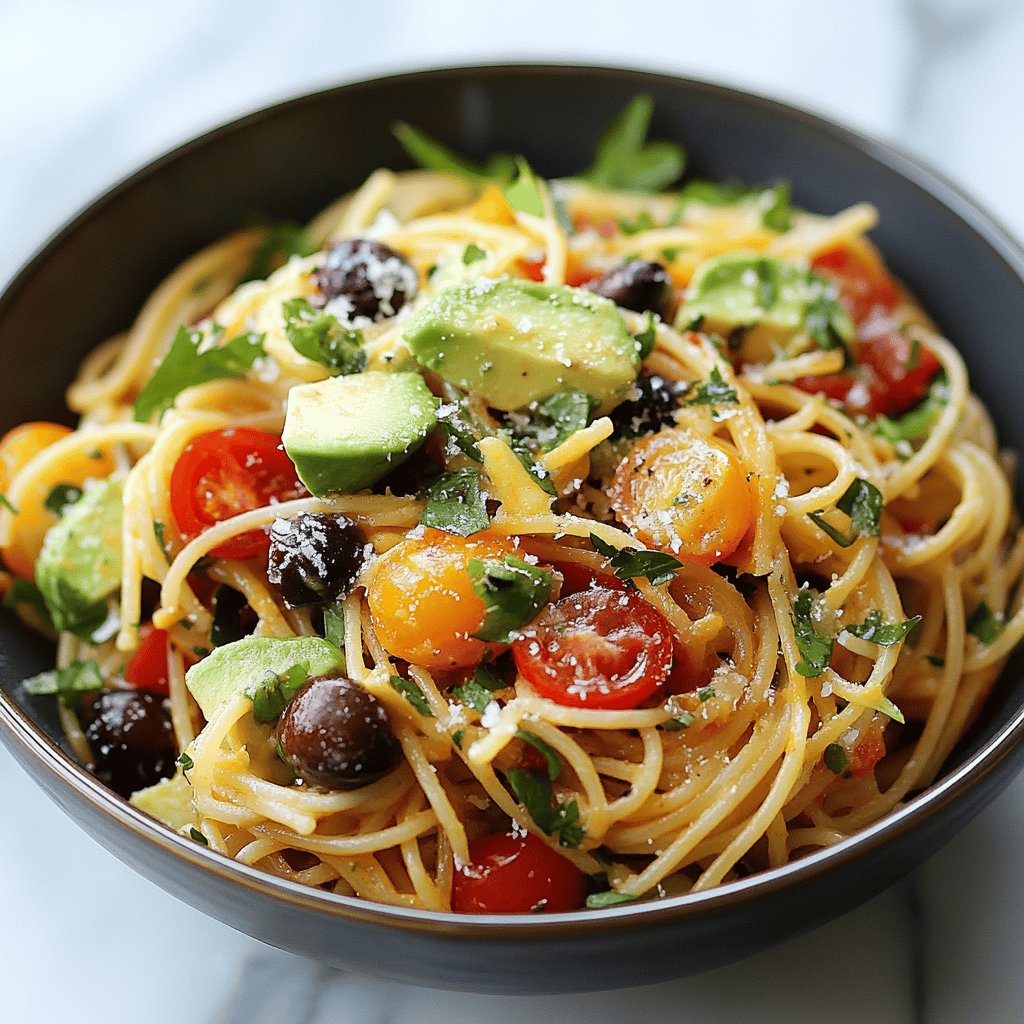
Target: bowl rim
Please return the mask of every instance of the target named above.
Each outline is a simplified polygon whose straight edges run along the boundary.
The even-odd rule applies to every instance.
[[[302,886],[232,859],[200,845],[139,810],[95,779],[36,724],[13,696],[21,683],[0,687],[0,738],[31,756],[42,771],[144,841],[193,868],[210,872],[260,895],[330,917],[415,931],[438,931],[461,938],[580,939],[587,933],[627,930],[639,923],[664,926],[726,908],[733,909],[781,893],[865,858],[976,789],[1024,740],[1024,705],[966,761],[903,804],[841,842],[787,864],[705,890],[656,901],[546,915],[468,915],[391,906]],[[196,149],[246,127],[337,94],[350,94],[399,82],[526,76],[545,73],[561,77],[597,77],[676,87],[721,98],[769,116],[777,116],[854,149],[918,189],[968,227],[978,243],[1007,265],[1024,290],[1024,250],[1009,231],[971,196],[925,162],[898,147],[836,122],[830,115],[729,85],[663,71],[591,63],[575,65],[557,61],[498,61],[485,63],[415,69],[350,81],[285,98],[220,123],[144,162],[77,210],[36,249],[6,283],[0,282],[0,319],[35,272],[69,236],[103,212],[119,196]]]

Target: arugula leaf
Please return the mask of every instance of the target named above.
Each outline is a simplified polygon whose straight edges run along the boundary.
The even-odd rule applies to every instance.
[[[579,808],[575,798],[564,804],[554,804],[550,778],[530,770],[510,768],[505,773],[514,795],[531,816],[538,827],[548,835],[558,832],[560,845],[569,848],[577,847],[584,837],[584,830],[579,824]]]
[[[842,773],[847,766],[848,760],[846,752],[843,746],[837,743],[831,743],[826,746],[823,756],[823,760],[826,766],[832,773],[837,775]]]
[[[44,502],[45,507],[55,515],[60,516],[66,508],[79,500],[82,496],[83,489],[75,485],[60,482],[51,489]]]
[[[788,182],[781,182],[761,192],[757,201],[762,226],[779,233],[788,231],[792,225],[791,191]]]
[[[248,634],[241,621],[241,614],[248,604],[245,595],[239,591],[227,585],[219,585],[213,595],[213,613],[210,631],[210,642],[214,648],[235,642]]]
[[[51,670],[44,672],[25,680],[23,685],[27,693],[34,695],[45,695],[56,694],[62,706],[70,710],[77,710],[82,694],[101,691],[103,687],[103,680],[97,663],[92,660],[74,662],[64,668]]]
[[[850,530],[844,534],[826,521],[823,517],[825,509],[821,509],[808,514],[808,518],[834,541],[844,548],[849,547],[861,535],[879,536],[880,530],[880,517],[884,506],[881,491],[871,483],[858,477],[850,485],[837,502],[835,507],[847,515],[850,521]]]
[[[462,703],[482,713],[494,698],[493,694],[498,690],[505,688],[506,684],[489,666],[482,664],[476,670],[473,677],[463,684],[452,691],[455,697]]]
[[[545,213],[543,195],[537,176],[525,159],[517,156],[515,161],[518,172],[516,179],[504,188],[503,193],[510,206],[514,209],[538,217],[543,217]]]
[[[1,604],[5,608],[13,610],[20,604],[28,605],[39,619],[50,628],[54,628],[50,613],[42,594],[35,582],[12,576],[8,589]]]
[[[134,420],[146,423],[155,412],[162,413],[172,405],[175,397],[186,388],[213,380],[244,376],[256,360],[264,356],[263,336],[249,332],[237,336],[222,346],[198,351],[204,335],[201,330],[180,326],[167,353],[137,398],[134,407]]]
[[[618,549],[591,532],[589,538],[595,550],[608,559],[617,577],[623,579],[646,577],[651,584],[655,586],[666,583],[673,579],[676,571],[682,567],[682,562],[671,555],[660,551],[631,548]]]
[[[539,415],[528,429],[528,435],[535,439],[541,448],[546,451],[557,447],[573,434],[589,425],[592,415],[598,404],[597,400],[583,390],[569,389],[554,393],[536,405],[536,411]]]
[[[443,474],[430,486],[429,499],[420,518],[421,525],[438,529],[450,534],[466,537],[486,529],[490,525],[485,498],[480,487],[480,475],[477,469],[465,468],[452,472]]]
[[[643,330],[634,335],[633,337],[636,344],[639,357],[641,361],[647,358],[653,350],[656,342],[656,326],[657,320],[653,312],[648,312],[647,321]]]
[[[818,634],[812,619],[813,597],[811,589],[803,588],[797,592],[793,602],[793,613],[791,617],[797,646],[803,659],[795,666],[798,673],[807,677],[815,677],[821,675],[829,665],[835,640]]]
[[[340,650],[344,650],[346,628],[344,610],[342,603],[330,604],[323,607],[324,633],[326,639]]]
[[[252,713],[255,720],[261,723],[269,723],[275,721],[289,703],[307,682],[309,675],[309,664],[300,661],[280,674],[269,674],[245,690],[245,694],[252,702]]]
[[[434,717],[426,697],[420,688],[414,681],[405,679],[397,675],[391,675],[389,681],[392,688],[401,695],[424,717]]]
[[[324,311],[316,309],[304,298],[292,298],[282,304],[285,332],[290,343],[297,353],[330,369],[334,375],[347,375],[361,372],[366,365],[367,355],[363,347],[364,336],[360,330],[344,327],[336,317]]]
[[[516,736],[524,742],[530,745],[540,752],[545,759],[548,778],[552,781],[557,780],[561,773],[562,767],[557,755],[550,745],[522,729],[516,730]]]
[[[241,282],[266,279],[273,271],[284,264],[292,255],[307,256],[316,251],[317,247],[303,226],[293,222],[278,222],[267,226],[262,240],[254,251],[249,265],[241,277]]]
[[[430,169],[453,172],[480,184],[492,181],[502,184],[509,184],[515,175],[516,165],[515,158],[507,154],[497,153],[490,156],[485,164],[478,164],[460,155],[423,131],[399,120],[392,125],[393,133],[409,157],[419,166]]]
[[[587,896],[585,905],[589,909],[600,909],[612,906],[636,901],[639,897],[629,894],[610,890],[592,894]]]
[[[738,398],[736,390],[725,382],[717,365],[712,368],[708,381],[695,382],[691,387],[687,397],[684,401],[684,405],[703,405],[738,404]]]
[[[468,266],[486,258],[486,251],[474,243],[470,243],[465,249],[462,256],[462,264]]]
[[[468,572],[474,589],[485,605],[484,619],[479,629],[473,636],[486,642],[511,643],[513,632],[533,619],[539,611],[549,600],[553,575],[551,571],[530,565],[517,556],[507,554],[500,560],[471,559],[468,564]]]
[[[922,619],[920,615],[895,623],[891,623],[884,620],[879,610],[873,609],[867,615],[864,623],[856,625],[847,625],[844,630],[854,636],[884,647],[891,646],[901,641]]]
[[[1006,625],[1004,614],[995,612],[990,608],[986,601],[982,600],[968,619],[967,624],[968,631],[986,645],[992,644],[998,637]]]
[[[667,187],[681,175],[685,165],[685,152],[681,146],[670,142],[645,142],[654,106],[652,97],[638,94],[624,109],[606,130],[599,141],[592,166],[580,176],[598,188],[657,192]]]

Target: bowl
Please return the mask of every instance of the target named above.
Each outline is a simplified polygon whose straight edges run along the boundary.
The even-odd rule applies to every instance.
[[[541,65],[470,67],[420,72],[348,85],[285,102],[223,126],[160,157],[92,203],[32,257],[0,300],[0,380],[5,381],[0,431],[27,419],[68,419],[62,394],[84,354],[98,341],[127,326],[155,284],[183,258],[258,214],[304,221],[377,167],[408,165],[388,126],[401,117],[476,157],[495,150],[525,153],[540,173],[554,176],[579,171],[609,118],[640,91],[655,98],[653,137],[679,139],[690,153],[690,171],[706,178],[791,182],[797,204],[826,213],[867,198],[882,214],[875,238],[891,265],[962,352],[1006,446],[1024,450],[1019,396],[1024,390],[1024,360],[1004,361],[1017,348],[1024,315],[1024,253],[985,213],[933,173],[900,152],[793,107],[708,83],[629,70]],[[709,891],[648,904],[538,917],[463,916],[392,908],[300,887],[214,854],[150,819],[100,784],[70,757],[51,700],[25,696],[18,681],[53,664],[49,646],[5,612],[0,618],[0,737],[40,787],[98,842],[176,897],[259,939],[338,967],[438,987],[498,992],[560,992],[658,982],[735,960],[843,913],[895,882],[964,826],[1009,781],[1024,759],[1024,661],[1012,658],[970,735],[954,752],[937,782],[882,820],[833,848]]]

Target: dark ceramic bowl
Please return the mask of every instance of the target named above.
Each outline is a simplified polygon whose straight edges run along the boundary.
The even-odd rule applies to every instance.
[[[163,156],[95,202],[68,225],[22,270],[0,302],[0,431],[26,419],[64,418],[63,391],[83,356],[96,342],[127,326],[150,291],[181,259],[258,214],[304,220],[380,166],[407,165],[388,128],[400,117],[479,157],[493,150],[522,152],[546,175],[570,174],[584,165],[603,126],[637,92],[649,92],[657,103],[652,135],[685,143],[692,172],[709,178],[767,182],[788,178],[799,205],[828,213],[865,198],[877,204],[882,218],[875,237],[890,262],[965,355],[977,389],[993,412],[1004,444],[1024,450],[1019,394],[1024,393],[1024,360],[1005,356],[1017,350],[1024,317],[1024,254],[984,213],[940,179],[904,155],[799,110],[706,83],[622,70],[533,66],[450,69],[355,84],[284,103],[232,123]],[[1009,781],[1024,756],[1024,678],[1020,659],[1012,660],[970,737],[951,758],[940,781],[887,818],[839,845],[790,865],[692,896],[602,911],[525,918],[469,917],[394,909],[298,887],[213,854],[144,816],[91,777],[65,751],[51,702],[26,698],[17,681],[52,664],[49,648],[6,614],[0,621],[0,736],[37,783],[94,838],[173,895],[271,944],[357,971],[435,986],[493,991],[548,992],[606,988],[664,980],[734,960],[847,911],[892,883],[955,834]]]

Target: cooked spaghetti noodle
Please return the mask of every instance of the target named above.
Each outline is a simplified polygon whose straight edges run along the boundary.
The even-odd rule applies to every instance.
[[[238,285],[263,236],[243,231],[190,258],[157,289],[130,330],[96,349],[67,393],[80,425],[17,464],[6,485],[0,544],[9,573],[28,579],[54,516],[43,501],[81,463],[79,476],[124,478],[119,585],[108,601],[112,620],[91,633],[60,632],[57,668],[95,662],[106,691],[131,689],[129,668],[148,632],[161,629],[161,663],[179,766],[175,777],[136,799],[212,849],[285,878],[382,903],[447,911],[482,836],[531,834],[597,884],[599,904],[703,890],[837,842],[883,816],[933,779],[983,702],[1008,652],[1024,635],[1019,586],[1024,560],[1005,462],[959,356],[906,291],[895,287],[866,235],[877,215],[864,204],[827,217],[793,210],[786,223],[769,225],[756,192],[714,201],[601,190],[577,180],[535,184],[541,212],[518,209],[498,191],[443,172],[381,172],[311,222],[312,256],[294,255],[265,278]],[[415,291],[395,316],[355,318],[368,371],[414,370],[474,428],[472,445],[445,444],[443,422],[406,470],[353,493],[282,493],[189,534],[174,503],[175,471],[191,442],[216,432],[250,430],[281,437],[293,388],[330,377],[329,368],[293,347],[282,305],[302,298],[316,310],[325,249],[354,238],[383,243],[415,271]],[[612,401],[546,444],[528,431],[537,409],[497,411],[480,392],[460,393],[412,361],[405,336],[411,319],[453,282],[527,279],[580,286],[627,262],[660,263],[671,279],[662,319],[620,307],[615,313],[646,350],[639,372],[675,396],[662,420],[625,429]],[[217,594],[232,590],[257,637],[315,636],[325,632],[319,605],[289,605],[268,576],[266,548],[223,557],[238,541],[310,512],[345,517],[371,548],[353,584],[331,608],[345,676],[381,705],[401,756],[390,772],[354,789],[317,785],[275,752],[275,722],[257,720],[247,679],[204,720],[186,682],[187,666],[208,654]],[[432,474],[476,472],[488,525],[450,541],[484,557],[503,550],[548,573],[548,598],[504,642],[475,640],[419,607],[415,576],[401,576],[406,549],[444,550],[448,533],[421,525]],[[668,315],[692,300],[695,274],[725,253],[751,255],[816,273],[853,316],[856,338],[825,346],[807,330],[759,351],[743,329],[723,340],[700,320]],[[619,632],[661,622],[627,648],[656,675],[633,704],[545,684],[529,654],[560,642],[549,609],[610,592],[632,615]],[[134,422],[137,401],[183,323],[203,332],[199,352],[247,334],[262,335],[261,355],[245,370],[188,383],[166,409]],[[493,667],[484,700],[465,696],[475,666],[463,658],[407,657],[388,616],[435,624],[427,648],[470,642]],[[91,697],[61,709],[71,747],[86,764],[98,758],[83,729]],[[698,495],[676,489],[683,459],[718,458]],[[654,642],[665,644],[660,674],[651,668]],[[704,501],[715,522],[684,516]],[[387,603],[387,586],[405,595],[406,608]],[[643,394],[623,393],[644,420]],[[39,610],[18,609],[42,629]]]

